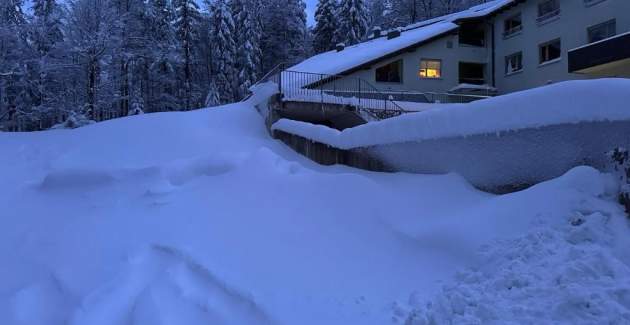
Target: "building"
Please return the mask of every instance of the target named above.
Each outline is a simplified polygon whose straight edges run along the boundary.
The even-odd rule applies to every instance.
[[[403,28],[381,33],[377,28],[366,42],[347,47],[338,46],[336,50],[316,55],[287,70],[364,79],[381,91],[389,92],[458,93],[503,94],[566,80],[605,77],[630,77],[630,0],[496,0],[457,13],[410,25]]]

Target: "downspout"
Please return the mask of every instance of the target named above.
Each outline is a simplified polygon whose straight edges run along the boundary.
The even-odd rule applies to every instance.
[[[491,54],[492,74],[492,87],[496,89],[496,66],[495,62],[496,58],[495,47],[495,32],[494,23],[489,23],[491,30],[491,38],[492,36],[491,44]]]

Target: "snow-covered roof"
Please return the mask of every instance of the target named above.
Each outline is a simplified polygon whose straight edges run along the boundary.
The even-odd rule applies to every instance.
[[[495,0],[468,9],[463,11],[412,24],[403,28],[400,36],[390,39],[386,37],[381,37],[347,47],[341,51],[332,50],[309,58],[287,69],[293,71],[335,75],[341,74],[360,66],[383,58],[394,53],[423,43],[457,29],[457,21],[464,19],[480,18],[490,14],[518,0]]]
[[[371,40],[348,47],[341,51],[329,51],[312,57],[288,69],[294,71],[327,74],[339,74],[355,67],[380,58],[387,54],[392,53],[450,31],[454,30],[458,28],[456,24],[449,22],[441,22],[425,27],[403,32],[398,37],[391,39],[384,37]]]

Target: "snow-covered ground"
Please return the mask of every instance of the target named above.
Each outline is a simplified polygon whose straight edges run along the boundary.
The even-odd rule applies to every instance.
[[[0,324],[92,325],[153,324],[398,324],[491,323],[630,323],[630,233],[626,218],[614,200],[616,185],[612,178],[587,167],[576,168],[562,177],[511,195],[495,196],[475,190],[458,175],[425,175],[372,173],[344,167],[323,167],[307,161],[267,135],[262,119],[252,106],[255,97],[248,102],[192,112],[150,114],[109,121],[77,129],[21,134],[0,133]]]

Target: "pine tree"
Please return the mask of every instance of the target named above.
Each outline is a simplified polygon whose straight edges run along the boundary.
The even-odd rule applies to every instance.
[[[55,46],[57,44],[63,40],[61,19],[62,19],[61,9],[56,0],[33,0],[33,19],[31,25],[34,27],[30,29],[31,43],[36,44],[37,51],[42,55],[47,55]]]
[[[100,120],[106,110],[112,106],[112,99],[115,93],[112,82],[106,78],[110,78],[105,72],[110,69],[112,58],[112,51],[119,46],[118,32],[119,20],[116,10],[111,3],[101,0],[74,0],[69,3],[69,10],[64,34],[67,38],[64,45],[72,50],[70,57],[74,58],[73,64],[79,67],[68,81],[74,84],[76,102],[72,106],[79,107],[84,115],[91,119]]]
[[[315,14],[315,20],[316,24],[313,31],[314,35],[313,42],[313,50],[317,53],[329,51],[335,47],[335,32],[337,29],[337,19],[335,16],[337,9],[337,4],[335,0],[319,0]]]
[[[0,22],[4,25],[8,25],[17,26],[22,25],[26,23],[26,18],[22,10],[24,0],[3,0],[0,4]]]
[[[287,7],[287,29],[286,46],[289,48],[287,64],[294,64],[306,58],[307,53],[306,48],[306,43],[308,39],[306,21],[306,3],[302,0],[288,0]]]
[[[235,25],[240,27],[235,30],[234,37],[236,44],[236,49],[237,56],[235,64],[238,88],[236,91],[237,98],[243,98],[248,92],[250,86],[254,84],[257,80],[258,71],[262,53],[260,49],[261,31],[258,27],[258,22],[256,18],[252,13],[256,10],[257,3],[253,1],[239,0],[233,0],[231,4],[232,14],[235,21]]]
[[[215,0],[209,7],[211,23],[210,28],[210,40],[213,45],[212,52],[212,77],[216,88],[211,90],[217,92],[220,103],[226,103],[234,101],[235,79],[235,63],[234,59],[236,52],[236,45],[234,39],[234,22],[226,0]]]
[[[345,45],[350,45],[358,43],[363,40],[367,33],[367,11],[363,0],[342,0],[338,13],[340,24],[338,31],[337,41],[347,44]]]
[[[199,37],[199,31],[200,17],[199,8],[195,0],[174,0],[174,24],[179,42],[179,46],[183,65],[183,77],[182,81],[184,90],[183,99],[184,110],[191,109],[199,100],[193,77],[193,67],[195,59],[195,45],[198,41]]]
[[[150,93],[148,101],[148,105],[151,111],[169,111],[178,109],[180,105],[176,95],[176,78],[175,70],[177,63],[177,55],[175,47],[175,32],[171,23],[173,18],[173,13],[172,8],[167,0],[150,0],[147,4],[147,22],[150,28],[148,32],[149,42],[148,40],[149,47],[153,50],[148,71],[149,75]]]
[[[2,129],[17,130],[23,129],[16,123],[24,118],[28,118],[30,107],[30,102],[28,94],[28,87],[27,72],[25,68],[25,62],[27,59],[24,54],[27,49],[27,43],[25,39],[26,32],[25,27],[26,20],[21,9],[22,4],[22,0],[2,0],[0,3],[0,120],[4,120]]]
[[[266,5],[264,14],[265,21],[261,43],[261,47],[263,55],[263,70],[267,72],[279,64],[283,63],[288,65],[293,64],[305,58],[306,54],[306,46],[307,36],[305,6],[303,0],[269,0]]]
[[[62,10],[55,0],[34,0],[33,5],[33,17],[28,27],[29,50],[28,54],[31,58],[28,64],[30,93],[32,97],[32,108],[37,114],[42,127],[48,127],[55,123],[60,115],[59,111],[63,106],[63,96],[62,91],[63,87],[62,78],[63,71],[57,68],[59,62],[59,58],[64,56],[65,49],[58,45],[63,42],[62,23]]]

